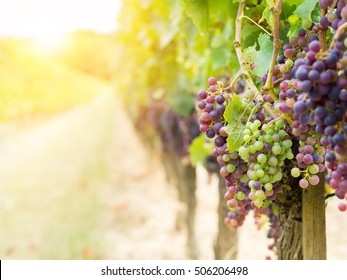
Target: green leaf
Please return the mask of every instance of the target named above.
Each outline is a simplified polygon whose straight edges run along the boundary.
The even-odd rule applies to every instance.
[[[194,167],[199,163],[203,163],[204,165],[206,157],[212,154],[213,147],[211,144],[207,143],[204,134],[200,134],[199,136],[194,139],[189,148],[189,153],[191,162]]]
[[[207,32],[208,20],[208,14],[209,16],[208,7],[208,0],[183,0],[183,3],[185,11],[188,17],[192,19],[193,23],[196,25],[199,30],[205,33]]]
[[[311,20],[311,14],[319,0],[304,0],[297,8],[293,13],[299,16],[303,19],[306,18],[310,20]]]
[[[232,96],[232,100],[228,104],[224,113],[224,119],[229,123],[226,127],[226,131],[228,134],[227,141],[228,151],[232,152],[236,151],[243,143],[243,134],[244,124],[238,121],[239,117],[240,117],[244,110],[242,103],[239,96],[235,92]]]
[[[272,57],[273,48],[273,44],[270,38],[267,34],[263,33],[259,35],[258,39],[259,51],[256,50],[254,46],[250,47],[246,49],[244,55],[244,59],[246,64],[246,70],[248,67],[250,71],[254,74],[260,77],[265,73],[266,73],[268,69],[269,63]]]
[[[297,6],[303,2],[305,0],[284,0],[283,3],[284,4],[288,4],[289,6],[293,6],[293,5]]]
[[[303,21],[299,20],[298,21],[292,24],[291,25],[287,35],[288,37],[289,38],[290,38],[297,35],[298,30],[302,27],[302,22]]]

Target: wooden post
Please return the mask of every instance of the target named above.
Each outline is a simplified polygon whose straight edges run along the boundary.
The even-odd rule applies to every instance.
[[[303,218],[303,256],[305,260],[322,260],[326,259],[327,255],[326,240],[326,230],[325,207],[325,189],[324,173],[319,174],[320,179],[320,183],[315,186],[310,186],[306,189],[303,190],[302,204]]]

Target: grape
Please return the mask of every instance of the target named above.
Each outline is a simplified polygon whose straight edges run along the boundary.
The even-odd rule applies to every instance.
[[[223,104],[225,101],[225,97],[222,95],[218,95],[217,97],[216,95],[215,101],[219,104]]]
[[[309,182],[305,179],[301,179],[299,182],[299,186],[302,188],[307,188],[309,184]]]
[[[343,212],[347,210],[347,205],[345,203],[341,203],[338,205],[338,209]]]
[[[208,94],[207,91],[203,90],[201,90],[200,92],[199,90],[198,96],[199,94],[199,98],[203,100],[207,98]]]
[[[210,77],[208,80],[208,84],[212,86],[217,84],[217,79],[214,77]]]
[[[208,97],[207,95],[206,102],[212,104],[215,102],[215,96],[213,95],[209,95]]]
[[[213,138],[215,135],[215,131],[211,129],[208,129],[206,133],[206,136],[209,138]]]
[[[309,183],[312,185],[317,185],[318,184],[320,180],[318,176],[317,175],[313,175],[309,180]]]
[[[327,9],[333,2],[333,0],[320,0],[319,3],[320,8],[323,9]]]
[[[307,108],[306,104],[302,101],[297,101],[294,105],[293,107],[294,111],[295,112],[300,114],[304,113],[307,109]]]
[[[295,177],[295,178],[300,176],[300,169],[296,167],[294,168],[292,168],[291,173],[292,176]]]

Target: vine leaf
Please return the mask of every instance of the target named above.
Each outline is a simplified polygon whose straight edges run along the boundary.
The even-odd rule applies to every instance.
[[[302,19],[307,18],[310,20],[311,20],[311,14],[319,0],[304,0],[300,5],[299,4],[294,12],[294,14],[295,14],[301,17]]]
[[[228,104],[224,113],[224,118],[228,123],[225,130],[228,134],[227,141],[228,150],[231,152],[235,151],[244,143],[243,138],[243,130],[245,125],[238,119],[244,111],[244,107],[241,101],[239,96],[234,93],[232,96],[232,100]],[[247,113],[244,115],[248,118]]]
[[[209,0],[183,0],[185,12],[186,13],[188,17],[192,19],[193,23],[197,26],[199,30],[205,33],[207,32],[208,21],[209,15],[208,4]]]
[[[259,51],[256,50],[255,46],[250,47],[245,50],[244,55],[246,66],[245,64],[245,69],[250,69],[251,73],[256,75],[260,77],[265,73],[267,72],[268,68],[269,61],[271,61],[273,49],[273,44],[270,38],[267,34],[263,33],[258,36]]]

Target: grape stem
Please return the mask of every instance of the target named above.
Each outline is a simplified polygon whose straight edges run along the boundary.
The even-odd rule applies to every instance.
[[[319,35],[319,40],[321,44],[322,50],[325,51],[326,47],[326,30],[320,30]],[[324,17],[326,14],[326,9],[323,9],[321,12],[321,17]]]
[[[242,17],[248,19],[250,21],[266,33],[270,36],[272,36],[272,34],[263,27],[256,22],[252,19],[245,15],[242,15]]]
[[[278,99],[274,91],[273,90],[272,80],[274,71],[274,67],[276,63],[276,61],[282,42],[280,39],[279,31],[280,21],[280,16],[282,8],[282,0],[278,0],[276,4],[272,9],[272,11],[274,18],[273,40],[273,51],[271,60],[268,72],[268,75],[265,84],[262,88],[262,92],[268,92],[274,101]]]
[[[228,87],[224,88],[224,90],[233,90],[233,88],[236,82],[243,76],[244,76],[244,72],[241,70],[240,70],[233,79]]]
[[[343,32],[347,29],[347,22],[346,22],[342,24],[337,30],[332,40],[330,45],[329,50],[330,51],[334,48],[339,39],[339,38]]]

